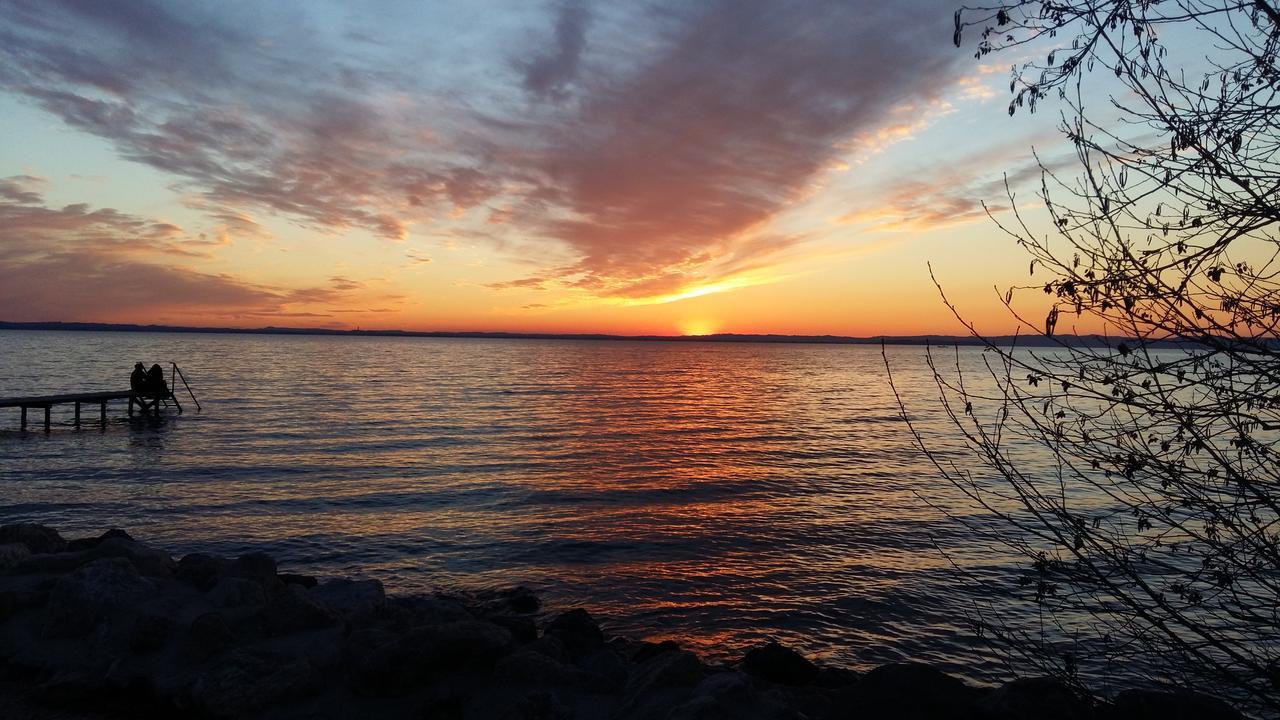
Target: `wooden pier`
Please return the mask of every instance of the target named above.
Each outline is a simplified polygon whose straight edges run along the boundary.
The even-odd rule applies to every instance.
[[[160,416],[162,401],[171,401],[181,414],[183,409],[173,392],[174,384],[180,378],[198,409],[200,405],[179,369],[173,362],[171,374],[171,383],[163,390],[134,390],[76,393],[24,397],[0,398],[0,409],[17,407],[21,409],[20,429],[26,431],[28,424],[28,409],[43,410],[43,428],[46,433],[51,431],[51,408],[55,405],[74,404],[74,427],[78,429],[82,424],[82,406],[98,405],[100,426],[105,428],[107,423],[107,406],[110,401],[128,400],[128,416],[133,416],[136,408],[144,415]]]
[[[79,393],[55,395],[12,398],[0,398],[0,408],[8,408],[17,407],[21,409],[20,428],[26,431],[28,423],[28,409],[43,409],[43,430],[48,433],[51,429],[51,409],[53,405],[74,404],[74,427],[81,428],[82,405],[98,405],[100,425],[105,427],[107,420],[107,406],[110,401],[127,399],[129,403],[128,410],[130,417],[134,414],[135,405],[145,415],[159,415],[161,400],[172,400],[180,412],[183,412],[172,392],[139,392],[127,391]]]

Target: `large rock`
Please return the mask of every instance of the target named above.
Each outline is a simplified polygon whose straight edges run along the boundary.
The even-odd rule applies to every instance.
[[[74,539],[67,542],[65,550],[73,552],[78,552],[91,549],[95,547],[105,540],[114,538],[132,541],[135,540],[130,534],[122,529],[116,528],[112,528],[98,536]]]
[[[520,644],[526,644],[534,642],[538,639],[538,630],[537,625],[533,618],[521,615],[493,615],[487,614],[482,618],[487,621],[502,626],[512,633],[513,639]]]
[[[604,634],[596,622],[584,609],[572,609],[558,615],[549,622],[544,631],[545,634],[557,638],[563,645],[568,656],[573,659],[584,657],[597,650],[604,645]]]
[[[384,606],[386,602],[385,590],[381,582],[376,580],[360,580],[336,579],[319,584],[311,592],[312,597],[341,616],[348,617],[370,612]]]
[[[1018,679],[1005,684],[983,698],[979,704],[983,711],[994,720],[1089,720],[1095,716],[1091,700],[1055,678],[1041,677]]]
[[[190,705],[206,715],[214,717],[239,718],[256,712],[282,701],[307,694],[319,686],[320,679],[315,671],[305,659],[262,653],[237,652],[226,657],[195,678],[186,692]]]
[[[800,654],[775,642],[771,642],[765,645],[751,649],[742,659],[742,667],[748,674],[778,683],[792,685],[807,685],[817,680],[819,675],[818,667]]]
[[[209,612],[197,616],[189,625],[182,649],[185,656],[196,662],[201,662],[231,648],[235,643],[235,638],[226,620],[220,612]]]
[[[626,720],[648,720],[666,716],[671,708],[689,699],[692,689],[704,679],[705,669],[695,654],[685,650],[677,650],[653,657],[632,668],[622,695],[622,703],[616,715]]]
[[[258,614],[263,629],[268,635],[279,636],[297,632],[321,628],[332,624],[338,620],[335,613],[312,596],[309,590],[297,585],[288,585],[273,596]]]
[[[142,654],[150,653],[160,649],[167,643],[172,633],[173,621],[169,616],[150,612],[138,615],[134,620],[128,640],[129,647],[132,652]]]
[[[483,699],[473,708],[471,716],[501,720],[572,720],[578,716],[571,707],[565,705],[555,693],[545,690],[537,690],[513,698]],[[437,712],[434,707],[423,713],[423,717],[460,717],[464,714],[460,711],[453,715]]]
[[[488,669],[511,648],[511,634],[505,629],[487,622],[470,620],[454,622],[417,628],[377,648],[362,661],[353,678],[354,687],[363,692],[373,694],[399,694],[434,681],[447,673],[464,670]]]
[[[786,698],[775,690],[762,688],[741,672],[719,672],[707,677],[693,690],[691,699],[673,708],[666,720],[802,720],[808,716],[789,706]]]
[[[537,612],[541,606],[540,600],[530,588],[523,586],[516,586],[481,596],[483,613],[487,615],[529,615]]]
[[[521,649],[501,659],[495,666],[494,676],[502,682],[528,683],[542,687],[565,686],[577,683],[583,678],[578,671],[542,653],[527,649]]]
[[[630,658],[634,663],[641,663],[655,656],[668,652],[681,650],[679,643],[672,640],[663,640],[659,642],[641,641],[624,641]]]
[[[66,548],[67,542],[56,530],[45,526],[33,523],[19,523],[0,526],[0,544],[16,543],[25,545],[32,554],[61,552]]]
[[[215,587],[226,571],[230,563],[224,558],[203,553],[192,553],[183,557],[178,561],[176,574],[179,579],[202,591],[208,591]]]
[[[0,572],[6,571],[17,566],[23,561],[30,557],[31,552],[25,544],[15,542],[11,543],[0,544]]]
[[[683,650],[676,650],[654,656],[632,669],[623,694],[623,699],[618,712],[618,717],[628,720],[654,720],[667,717],[670,709],[687,701],[692,693],[692,689],[701,682],[705,674],[705,668],[693,653]]]
[[[602,692],[614,692],[626,685],[629,678],[629,669],[626,663],[613,648],[605,646],[585,657],[580,660],[578,665],[589,680],[593,688]]]
[[[225,609],[266,605],[267,599],[267,594],[261,584],[243,578],[226,576],[221,577],[213,587],[206,592],[207,601],[216,607]]]
[[[168,554],[162,551],[121,536],[112,536],[101,539],[95,546],[85,551],[87,558],[95,559],[113,557],[127,558],[138,570],[144,576],[163,578],[173,577],[177,569],[177,565]]]
[[[50,592],[43,631],[46,637],[77,637],[88,633],[100,622],[116,612],[129,611],[150,598],[154,591],[154,585],[140,576],[133,564],[124,558],[106,558],[89,563],[58,579]]]
[[[293,584],[298,585],[307,589],[313,589],[318,586],[319,582],[314,576],[292,573],[278,573],[279,579],[286,584]]]
[[[836,719],[865,720],[963,720],[979,717],[976,705],[980,693],[962,682],[928,665],[913,663],[902,663],[882,666],[870,671],[855,685],[839,693],[834,701],[831,716]]]
[[[227,566],[226,573],[229,575],[259,582],[269,591],[275,591],[283,588],[284,584],[277,575],[277,564],[272,557],[262,552],[253,552],[238,557]]]
[[[626,692],[630,695],[640,695],[650,693],[659,689],[673,687],[692,687],[702,680],[704,673],[704,668],[695,654],[685,650],[676,650],[655,656],[634,668],[626,687]]]
[[[1102,716],[1110,720],[1242,720],[1243,715],[1218,698],[1200,693],[1179,689],[1167,691],[1145,690],[1126,690],[1116,696],[1110,709]]]

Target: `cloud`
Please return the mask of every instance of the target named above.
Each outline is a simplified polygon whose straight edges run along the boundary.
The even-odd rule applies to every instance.
[[[183,229],[173,224],[139,217],[110,208],[93,208],[84,203],[55,208],[45,206],[41,194],[30,189],[32,178],[15,177],[0,179],[0,305],[7,320],[39,320],[62,319],[147,322],[172,313],[228,317],[276,316],[313,317],[309,312],[289,309],[289,305],[339,300],[362,283],[335,276],[328,287],[287,289],[264,286],[228,274],[205,272],[184,264],[174,264],[174,256],[186,260],[203,257],[187,246],[206,242],[190,239]]]
[[[859,225],[873,231],[926,231],[969,222],[987,217],[987,213],[1003,213],[1009,208],[1006,187],[1016,192],[1038,185],[1042,170],[1038,161],[1012,157],[1014,152],[1022,154],[1024,145],[1012,142],[1004,152],[983,151],[958,159],[945,168],[920,168],[881,188],[864,203],[838,219],[837,223]],[[1045,160],[1045,167],[1052,171],[1062,170],[1075,164],[1074,155],[1062,154]]]
[[[890,107],[931,107],[956,77],[961,56],[949,44],[949,15],[930,2],[707,0],[588,6],[581,0],[563,0],[531,27],[554,30],[542,50],[512,64],[506,38],[489,39],[504,56],[450,56],[449,72],[423,63],[420,54],[388,25],[386,47],[336,40],[310,28],[309,6],[174,4],[136,0],[123,10],[93,2],[0,0],[0,85],[83,131],[108,140],[121,157],[163,171],[209,215],[214,228],[190,253],[262,233],[252,214],[267,211],[330,234],[359,229],[393,241],[436,223],[454,224],[436,236],[483,242],[536,268],[529,278],[516,278],[492,287],[559,287],[601,298],[655,299],[707,287],[734,287],[804,239],[774,235],[769,221],[804,199],[849,143],[915,127],[912,118],[892,117]],[[469,63],[482,66],[483,87],[450,80]],[[475,207],[493,223],[478,231],[459,220]]]
[[[926,102],[944,89],[954,60],[929,33],[930,23],[901,24],[906,9],[895,5],[836,2],[787,3],[727,1],[695,4],[692,10],[679,10],[646,64],[620,75],[592,80],[575,114],[545,131],[546,142],[536,167],[547,180],[542,191],[562,212],[540,224],[547,235],[567,245],[578,260],[538,273],[602,296],[644,297],[725,278],[737,265],[758,262],[778,250],[767,243],[754,242],[754,235],[774,216],[804,196],[815,177],[842,151],[842,142],[880,127],[887,108],[909,101]]]
[[[424,158],[415,122],[398,116],[381,99],[395,88],[368,86],[376,71],[338,53],[330,57],[300,41],[278,49],[241,30],[263,20],[215,14],[219,7],[184,7],[141,0],[118,12],[93,2],[9,2],[5,4],[6,24],[0,27],[0,86],[21,94],[69,125],[112,142],[121,156],[176,176],[179,186],[209,211],[243,216],[245,210],[266,210],[290,216],[320,230],[341,232],[357,226],[388,239],[403,239],[412,221],[428,217],[433,206],[469,207],[484,200],[493,189],[487,178],[464,159]]]
[[[565,0],[558,6],[553,43],[544,53],[538,55],[523,65],[524,74],[523,85],[528,92],[539,99],[562,99],[566,96],[569,84],[576,78],[582,53],[586,43],[586,31],[590,16],[588,9],[582,0]]]
[[[0,178],[0,199],[19,204],[31,204],[40,202],[41,197],[36,188],[42,187],[45,183],[41,178],[23,175],[6,178]]]

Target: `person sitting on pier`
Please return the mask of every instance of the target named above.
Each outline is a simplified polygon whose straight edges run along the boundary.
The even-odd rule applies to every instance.
[[[159,364],[154,364],[146,374],[146,391],[163,395],[168,394],[168,387],[165,381],[163,371]]]
[[[141,362],[136,362],[130,377],[130,389],[134,392],[141,392],[146,390],[148,379],[148,374]]]

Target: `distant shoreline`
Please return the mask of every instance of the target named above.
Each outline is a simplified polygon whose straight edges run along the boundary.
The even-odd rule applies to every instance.
[[[547,340],[746,343],[848,345],[903,345],[910,346],[943,345],[982,346],[988,343],[1004,346],[1016,345],[1042,347],[1062,346],[1108,346],[1127,338],[1110,338],[1100,335],[1058,335],[1050,338],[1039,335],[998,336],[982,339],[971,336],[934,335],[861,337],[826,335],[739,334],[731,333],[692,336],[626,335],[595,333],[548,333],[481,331],[411,331],[391,329],[379,330],[275,327],[241,328],[72,322],[16,322],[0,321],[0,330],[124,332],[326,336]],[[1174,347],[1182,344],[1175,341],[1155,341],[1147,345]]]

